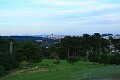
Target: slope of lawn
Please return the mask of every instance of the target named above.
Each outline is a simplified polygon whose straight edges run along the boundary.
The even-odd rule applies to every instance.
[[[64,60],[61,60],[61,63],[58,65],[54,64],[53,61],[53,60],[44,59],[41,63],[40,63],[33,64],[29,67],[32,68],[40,67],[38,68],[42,70],[37,70],[33,71],[35,70],[23,72],[21,74],[21,70],[25,70],[26,69],[22,69],[20,68],[12,72],[6,76],[2,78],[0,78],[0,80],[70,80],[72,72],[73,73],[79,71],[79,72],[83,72],[87,70],[99,68],[103,67],[105,67],[101,64],[92,65],[94,64],[89,62],[84,62],[80,61],[76,63],[73,65],[72,65],[68,63]]]

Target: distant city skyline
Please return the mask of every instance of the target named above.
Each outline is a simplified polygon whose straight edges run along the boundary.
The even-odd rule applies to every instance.
[[[50,34],[69,35],[81,35],[85,33],[91,34],[95,33],[99,33],[103,34],[105,33],[120,34],[120,0],[75,0],[0,0],[0,35],[23,35],[27,34],[31,35]]]

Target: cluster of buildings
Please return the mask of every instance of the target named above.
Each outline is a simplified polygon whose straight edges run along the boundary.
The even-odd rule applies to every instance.
[[[120,35],[107,34],[103,34],[102,37],[106,39],[110,39],[108,38],[111,37],[114,39],[120,39]]]
[[[62,35],[58,35],[50,34],[52,35],[44,36],[43,37],[56,40],[59,40],[65,37]]]
[[[46,48],[50,45],[52,44],[59,43],[62,38],[64,38],[64,36],[62,35],[56,35],[50,34],[52,35],[43,35],[39,37],[42,37],[37,39],[34,41],[40,45],[45,46],[46,46]]]

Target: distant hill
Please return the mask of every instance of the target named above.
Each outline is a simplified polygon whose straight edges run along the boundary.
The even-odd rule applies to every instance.
[[[53,39],[44,37],[34,36],[2,36],[2,38],[7,39],[13,39],[17,41],[19,43],[23,43],[28,40],[31,40],[35,43],[41,46],[45,46],[46,47],[52,44],[60,42],[59,41],[59,39]]]

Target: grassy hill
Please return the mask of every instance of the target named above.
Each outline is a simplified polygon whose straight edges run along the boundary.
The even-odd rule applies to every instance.
[[[72,65],[68,63],[64,60],[61,60],[61,63],[59,65],[53,64],[53,60],[49,60],[47,59],[43,60],[41,63],[37,63],[32,65],[28,67],[29,66],[25,67],[20,67],[20,68],[13,71],[11,73],[4,77],[0,79],[1,80],[72,80],[72,74],[73,76],[76,75],[77,72],[80,72],[77,74],[84,74],[87,70],[87,72],[91,70],[92,69],[98,69],[103,67],[105,67],[101,64],[92,65],[94,64],[89,62],[84,62],[80,61],[76,63],[73,65]]]

